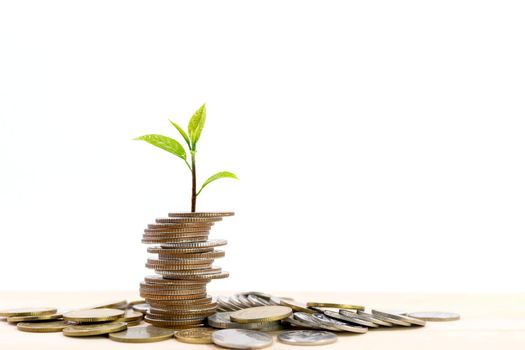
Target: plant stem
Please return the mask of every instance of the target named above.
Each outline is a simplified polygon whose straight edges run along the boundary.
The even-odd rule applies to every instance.
[[[191,150],[191,158],[192,164],[191,168],[192,172],[192,197],[191,208],[191,212],[195,212],[196,210],[196,201],[197,197],[196,192],[196,175],[195,156],[195,152]]]

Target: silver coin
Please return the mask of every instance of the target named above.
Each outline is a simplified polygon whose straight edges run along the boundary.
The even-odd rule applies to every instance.
[[[287,318],[282,321],[288,323],[293,326],[311,329],[321,329],[317,324],[313,323],[308,323],[298,319],[296,319],[292,316],[291,316]]]
[[[391,323],[383,320],[377,319],[379,318],[374,317],[374,315],[364,312],[366,311],[357,310],[357,315],[363,319],[372,322],[377,325],[388,327],[392,327],[394,325]],[[340,313],[344,315],[349,310],[340,310]]]
[[[325,310],[324,313],[327,316],[344,322],[348,322],[353,324],[356,325],[367,327],[377,328],[379,326],[372,322],[364,320],[358,317],[356,313],[348,312],[348,314],[343,314],[333,311],[329,310]]]
[[[255,306],[267,306],[271,305],[269,301],[260,297],[256,295],[251,294],[247,296],[248,300]]]
[[[150,306],[150,305],[146,303],[142,303],[140,304],[136,304],[132,306],[132,309],[135,311],[140,312],[144,314],[149,310]]]
[[[419,319],[410,317],[402,314],[402,311],[388,311],[382,310],[378,312],[380,312],[382,312],[385,316],[393,318],[401,321],[406,322],[412,325],[421,326],[425,326],[426,322],[426,321]],[[379,311],[378,310],[374,310],[377,312]]]
[[[407,313],[406,315],[410,317],[426,321],[451,321],[458,320],[460,319],[460,315],[456,313],[446,312],[436,312],[432,311],[430,312],[419,312]]]
[[[237,296],[232,296],[228,299],[230,303],[231,304],[239,308],[240,309],[244,309],[248,307],[244,305],[242,301],[237,298]]]
[[[239,302],[243,305],[244,308],[250,308],[258,305],[253,305],[252,302],[245,296],[240,294],[235,296]]]
[[[331,344],[337,341],[337,336],[333,333],[325,331],[303,330],[297,330],[293,331],[288,331],[280,333],[277,338],[281,342],[286,344],[295,345],[320,345]]]
[[[272,336],[262,332],[243,329],[224,329],[213,332],[212,337],[213,343],[219,346],[235,349],[258,349],[270,346],[273,342]]]
[[[412,324],[396,317],[396,315],[381,311],[377,310],[371,310],[372,314],[377,318],[384,321],[389,322],[395,325],[403,326],[408,327]]]
[[[320,322],[313,318],[313,315],[308,313],[300,312],[294,312],[293,317],[295,319],[305,324],[310,325],[310,328],[319,329],[325,329],[330,330],[339,331],[339,329],[333,326],[325,325],[321,324]]]
[[[317,320],[320,324],[328,326],[332,326],[339,329],[340,331],[344,331],[356,333],[366,333],[368,330],[368,328],[359,326],[353,326],[341,321],[327,317],[326,315],[319,313],[313,315],[313,318]]]
[[[237,306],[231,303],[228,297],[220,296],[217,297],[217,302],[219,306],[228,311],[236,311],[242,309]]]

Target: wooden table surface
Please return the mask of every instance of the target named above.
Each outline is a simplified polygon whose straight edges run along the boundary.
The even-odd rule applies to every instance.
[[[401,349],[405,350],[412,349],[424,350],[433,349],[500,349],[505,350],[516,349],[525,350],[525,294],[404,294],[382,293],[312,293],[272,293],[276,295],[293,297],[297,300],[308,301],[332,301],[359,304],[374,308],[414,311],[448,311],[460,313],[462,318],[458,321],[448,322],[427,322],[427,327],[419,327],[372,330],[362,335],[341,335],[335,344],[320,347],[324,349]],[[15,326],[0,322],[0,349],[12,350],[21,349],[43,350],[48,349],[94,349],[98,350],[131,348],[164,349],[201,349],[219,349],[213,345],[197,345],[181,343],[173,339],[157,343],[145,344],[125,344],[112,341],[103,336],[86,338],[68,338],[59,333],[29,333],[17,331]],[[122,299],[133,300],[138,298],[137,292],[80,292],[64,293],[36,292],[0,292],[0,309],[33,306],[53,306],[60,309],[81,308],[101,302]],[[293,349],[298,347],[279,343],[275,338],[274,345],[267,349]],[[212,293],[214,295],[230,295],[225,292]]]

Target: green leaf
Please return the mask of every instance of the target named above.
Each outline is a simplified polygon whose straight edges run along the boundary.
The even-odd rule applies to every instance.
[[[237,179],[238,181],[238,177],[234,174],[230,172],[226,171],[221,171],[223,172],[219,172],[209,177],[203,184],[201,188],[198,192],[197,195],[199,195],[202,190],[209,184],[214,181],[223,178],[228,178]]]
[[[197,142],[199,139],[205,123],[206,117],[206,106],[204,103],[194,114],[190,120],[188,126],[188,131],[192,146],[191,149],[195,150]]]
[[[191,146],[189,138],[185,131],[176,123],[170,120],[169,120],[172,125],[177,129],[182,136],[186,142],[188,146],[190,149],[191,151]]]
[[[135,140],[142,140],[173,154],[181,158],[186,161],[186,152],[181,144],[177,141],[169,137],[161,135],[155,134],[150,134],[135,138]]]

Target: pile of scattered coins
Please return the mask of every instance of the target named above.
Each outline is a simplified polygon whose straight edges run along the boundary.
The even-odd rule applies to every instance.
[[[273,342],[273,334],[278,330],[277,341],[293,345],[319,345],[330,344],[337,341],[337,333],[362,333],[381,327],[398,327],[425,326],[426,321],[450,321],[459,319],[459,314],[444,312],[396,312],[373,309],[368,313],[363,306],[338,303],[320,302],[303,303],[289,298],[278,297],[259,292],[247,292],[228,297],[216,297],[216,302],[219,312],[209,315],[205,321],[209,327],[202,327],[176,330],[142,323],[143,314],[148,315],[152,307],[143,300],[130,302],[118,301],[61,313],[55,308],[35,308],[0,310],[0,317],[6,317],[7,323],[16,324],[19,331],[32,332],[60,332],[69,337],[82,337],[100,335],[107,335],[111,340],[129,343],[142,343],[162,341],[175,337],[180,342],[199,344],[214,344],[222,347],[240,349],[252,349],[270,346]]]
[[[213,315],[216,311],[216,304],[206,292],[206,285],[213,279],[226,278],[229,274],[212,265],[215,259],[224,256],[225,252],[214,248],[226,244],[226,240],[208,240],[209,231],[215,222],[221,221],[223,217],[232,216],[232,212],[202,212],[198,213],[170,213],[167,218],[156,219],[156,223],[148,225],[144,232],[142,242],[146,244],[160,244],[148,248],[148,253],[157,254],[156,258],[147,259],[146,267],[154,269],[157,275],[145,277],[145,281],[140,286],[140,294],[149,305],[145,317],[145,321],[155,326],[166,328],[181,329],[203,326],[207,316]]]

